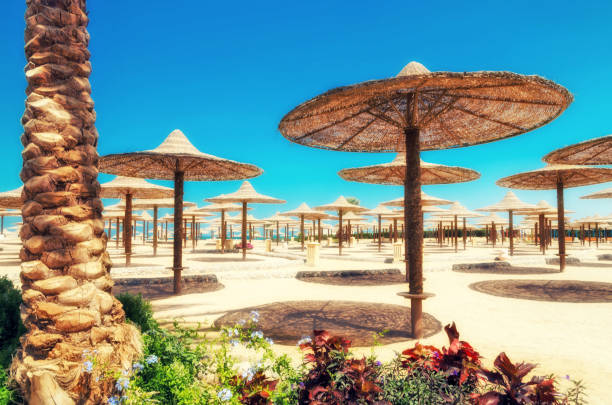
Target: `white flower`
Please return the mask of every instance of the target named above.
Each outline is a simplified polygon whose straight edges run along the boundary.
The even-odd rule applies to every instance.
[[[227,388],[225,388],[220,391],[219,391],[217,395],[220,400],[224,402],[225,402],[229,401],[232,397],[233,396],[232,391]]]
[[[310,337],[306,336],[305,337],[301,337],[303,338],[299,340],[297,344],[298,346],[312,342],[312,339]]]

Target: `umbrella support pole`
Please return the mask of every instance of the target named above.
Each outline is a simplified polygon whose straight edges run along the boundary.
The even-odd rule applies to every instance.
[[[125,261],[126,267],[130,266],[131,262],[132,244],[132,226],[131,228],[132,220],[132,194],[127,193],[125,197],[126,197],[125,217],[125,222],[131,225],[126,228],[125,249]]]
[[[454,243],[455,253],[459,252],[458,251],[458,219],[456,214],[454,217]]]
[[[405,137],[406,169],[404,183],[404,221],[405,229],[411,229],[410,233],[406,235],[405,244],[406,277],[409,284],[409,296],[411,300],[411,326],[413,338],[419,339],[423,337],[423,325],[422,302],[426,297],[423,293],[422,261],[423,257],[423,219],[421,203],[421,191],[420,142],[419,128],[405,128],[404,133]],[[411,120],[416,122],[416,101],[414,93],[408,96],[409,105],[413,106]]]
[[[559,255],[560,271],[564,271],[566,262],[565,243],[564,203],[563,183],[561,179],[557,183],[557,197],[558,231],[558,243]]]
[[[242,205],[242,230],[241,234],[242,252],[242,260],[246,260],[247,237],[247,202],[243,200]]]
[[[184,172],[178,171],[175,172],[174,187],[174,220],[173,257],[174,288],[174,294],[180,294],[182,289],[182,284],[181,273],[183,268],[182,265],[182,253],[183,235],[184,231],[183,226],[183,205],[184,183]],[[179,164],[177,160],[177,170]]]
[[[514,241],[513,216],[513,212],[511,209],[509,212],[509,226],[508,230],[509,234],[509,255],[513,257],[514,249]]]
[[[381,219],[381,215],[378,215],[378,250],[380,253],[382,244],[381,223],[382,221]]]
[[[462,231],[463,243],[463,250],[466,250],[467,232],[466,234],[466,217],[463,217],[463,227]]]
[[[303,253],[304,249],[305,237],[304,218],[304,215],[301,215],[300,219],[301,223],[300,221],[301,242],[301,250]]]
[[[225,210],[222,209],[221,212],[221,253],[224,254],[225,252],[225,242],[227,235],[227,231],[225,221]]]
[[[342,210],[339,210],[338,214],[339,218],[339,256],[343,255],[342,254],[342,250],[343,234],[343,229],[342,220],[343,214]]]
[[[154,205],[153,214],[153,255],[156,256],[157,254],[158,234],[158,207]]]

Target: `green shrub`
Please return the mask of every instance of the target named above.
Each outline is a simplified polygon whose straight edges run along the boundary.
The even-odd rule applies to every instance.
[[[22,323],[20,315],[20,305],[22,301],[21,295],[21,291],[15,288],[11,280],[4,276],[0,278],[0,368],[5,369],[9,367],[13,356],[19,344],[19,339],[25,332],[25,328]]]
[[[139,327],[143,333],[147,332],[151,330],[155,330],[159,328],[157,321],[153,317],[152,305],[147,300],[143,299],[142,294],[134,295],[126,292],[118,295],[115,297],[122,303],[127,319]]]

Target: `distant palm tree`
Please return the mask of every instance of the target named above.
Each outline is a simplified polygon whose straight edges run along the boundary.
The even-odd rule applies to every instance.
[[[359,205],[360,204],[360,200],[358,198],[354,197],[347,197],[346,200],[350,203],[355,205]]]
[[[84,366],[83,352],[95,353],[99,360],[117,369],[127,369],[142,349],[138,329],[125,323],[125,316],[121,304],[111,295],[112,281],[109,274],[111,263],[107,251],[97,173],[97,134],[89,79],[91,68],[89,61],[86,0],[27,0],[25,41],[27,92],[26,108],[22,120],[24,131],[21,139],[24,146],[21,178],[24,183],[23,225],[20,234],[24,245],[20,253],[23,306],[21,314],[28,332],[22,340],[22,347],[14,358],[12,371],[28,403],[40,405],[92,404],[105,402],[113,382],[96,382]]]

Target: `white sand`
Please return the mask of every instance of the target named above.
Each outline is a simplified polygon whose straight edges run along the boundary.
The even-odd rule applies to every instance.
[[[609,267],[569,267],[562,274],[519,275],[469,274],[449,271],[453,263],[491,262],[497,252],[478,241],[476,248],[469,245],[467,250],[456,253],[449,247],[440,249],[428,241],[425,257],[425,290],[437,296],[424,302],[424,310],[445,324],[455,321],[463,339],[469,341],[485,358],[485,363],[490,365],[498,352],[505,351],[512,360],[539,363],[537,374],[555,374],[585,380],[591,404],[609,404],[609,387],[612,380],[612,304],[546,302],[497,297],[473,291],[467,285],[480,280],[514,279],[578,280],[612,282],[612,261]],[[195,254],[191,252],[191,243],[185,250],[185,265],[190,268],[184,274],[215,273],[226,288],[210,293],[178,296],[155,301],[156,316],[160,319],[181,318],[188,322],[211,322],[229,310],[291,300],[343,300],[408,305],[396,292],[407,290],[407,285],[372,286],[336,286],[301,282],[293,277],[297,271],[315,269],[304,265],[303,260],[290,260],[285,257],[302,255],[296,243],[289,249],[279,247],[275,253],[282,253],[283,258],[249,254],[250,261],[242,262],[240,254],[204,253],[204,249],[213,249],[213,244],[200,242]],[[336,247],[323,248],[321,263],[317,270],[402,268],[384,261],[393,256],[388,243],[380,255],[375,245],[363,241],[358,247],[343,249],[346,256],[339,260]],[[151,257],[151,247],[136,244],[135,266],[128,269],[115,266],[113,276],[169,276],[172,259],[169,245],[163,245],[157,258]],[[0,244],[5,250],[0,253],[0,272],[18,281],[17,240]],[[518,245],[519,254],[510,260],[514,265],[556,268],[545,265],[544,256],[533,246],[523,243]],[[612,253],[612,243],[600,245],[599,249],[571,245],[568,252],[585,262],[604,263],[597,260],[597,254]],[[413,346],[413,340],[375,348],[382,359],[392,358],[394,352]],[[440,347],[448,343],[443,331],[423,341]],[[300,355],[295,348],[276,345],[279,352],[290,353],[296,360]],[[109,247],[114,262],[119,265],[123,260],[111,241]],[[255,243],[255,252],[263,252],[263,244]],[[356,352],[370,353],[370,348],[359,348]],[[546,256],[555,257],[553,248]]]

